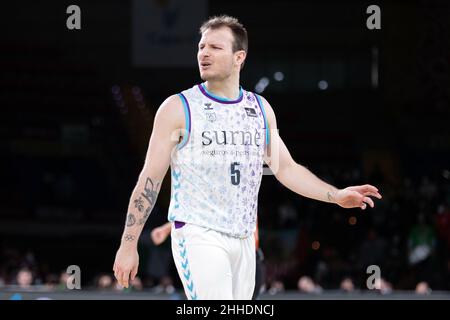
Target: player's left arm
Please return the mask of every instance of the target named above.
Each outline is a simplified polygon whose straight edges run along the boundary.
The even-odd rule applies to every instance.
[[[331,203],[335,203],[344,208],[350,208],[359,207],[364,210],[367,204],[374,208],[374,202],[370,197],[382,198],[376,187],[368,184],[356,186],[351,186],[343,189],[339,189],[321,180],[309,170],[305,167],[295,162],[285,144],[279,135],[275,113],[267,100],[261,97],[266,113],[268,124],[270,131],[270,143],[266,151],[265,161],[269,166],[277,179],[281,183],[289,189],[300,195],[317,200]]]

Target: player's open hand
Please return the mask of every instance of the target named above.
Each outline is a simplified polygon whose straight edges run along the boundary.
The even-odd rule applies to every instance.
[[[374,206],[374,201],[369,197],[374,197],[380,199],[382,198],[381,194],[379,193],[377,188],[371,185],[366,184],[361,186],[353,186],[342,189],[337,191],[334,196],[336,203],[340,206],[344,208],[352,208],[359,207],[364,211],[368,205],[373,208]]]
[[[139,257],[138,253],[136,248],[132,248],[121,246],[117,252],[113,268],[114,274],[119,284],[123,287],[128,288],[129,284],[129,279],[134,280],[138,271]]]

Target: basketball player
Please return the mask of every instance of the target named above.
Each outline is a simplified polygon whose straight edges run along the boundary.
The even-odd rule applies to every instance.
[[[188,299],[251,299],[255,284],[255,232],[258,193],[263,172],[263,162],[267,163],[278,180],[286,187],[302,196],[317,200],[336,204],[344,208],[358,208],[375,207],[371,197],[381,198],[377,188],[370,185],[353,186],[339,189],[322,181],[307,169],[293,160],[287,148],[278,134],[275,113],[268,101],[261,96],[245,90],[239,84],[240,71],[245,61],[248,49],[247,31],[236,19],[228,16],[212,17],[201,26],[197,58],[201,78],[204,82],[166,99],[157,111],[144,165],[130,199],[125,227],[113,268],[116,278],[124,287],[128,287],[130,276],[133,280],[138,270],[137,242],[143,227],[155,204],[162,181],[170,165],[172,182],[168,220],[172,222],[171,235],[173,257]]]

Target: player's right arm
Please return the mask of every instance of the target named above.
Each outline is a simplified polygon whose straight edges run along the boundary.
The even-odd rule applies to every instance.
[[[139,261],[137,250],[137,243],[145,223],[155,204],[164,177],[170,165],[171,153],[173,149],[177,144],[185,126],[183,106],[179,96],[173,95],[165,100],[159,108],[155,116],[153,128],[143,168],[140,174],[136,185],[130,197],[124,230],[122,235],[120,247],[117,252],[113,268],[115,276],[121,286],[128,287],[129,278],[134,279],[137,273]]]

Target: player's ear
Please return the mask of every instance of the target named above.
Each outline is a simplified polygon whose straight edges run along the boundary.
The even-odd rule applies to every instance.
[[[235,52],[235,60],[236,64],[241,65],[245,61],[246,55],[246,51],[242,50],[239,50]]]

